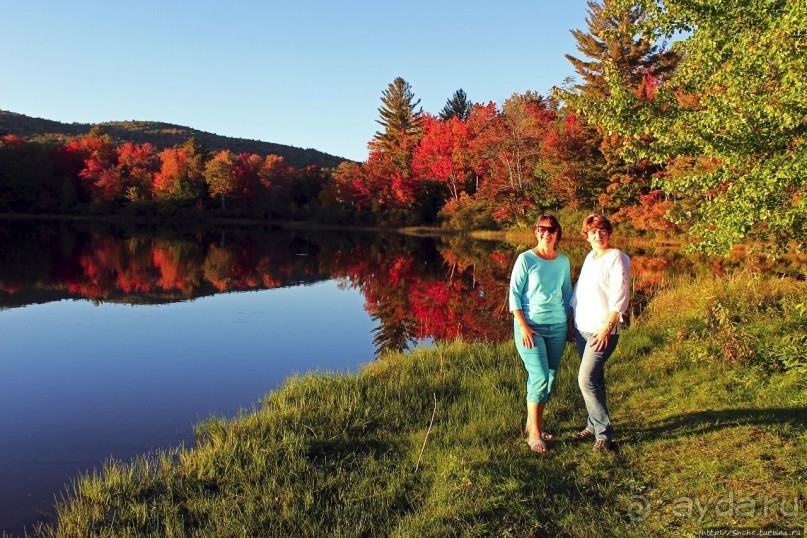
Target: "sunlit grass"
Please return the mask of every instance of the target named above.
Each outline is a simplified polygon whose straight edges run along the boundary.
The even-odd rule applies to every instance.
[[[590,443],[574,444],[568,437],[584,425],[585,415],[576,380],[577,357],[568,346],[556,390],[547,408],[546,428],[558,437],[545,457],[529,452],[523,434],[525,373],[513,345],[478,345],[456,342],[403,354],[389,353],[354,375],[310,374],[289,379],[282,389],[267,395],[259,409],[228,420],[213,418],[197,426],[198,447],[146,456],[131,464],[109,463],[102,473],[77,479],[72,497],[58,507],[58,527],[37,529],[40,535],[67,536],[545,536],[648,536],[675,530],[690,533],[709,526],[774,526],[803,528],[807,520],[807,448],[805,375],[796,356],[785,365],[789,352],[783,336],[806,332],[807,283],[759,278],[745,275],[730,281],[703,279],[660,293],[622,339],[608,369],[609,404],[617,433],[617,452],[593,454]]]

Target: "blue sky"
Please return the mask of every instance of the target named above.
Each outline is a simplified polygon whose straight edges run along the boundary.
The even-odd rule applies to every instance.
[[[307,0],[210,2],[206,1],[0,0],[0,109],[59,121],[88,123],[137,119],[170,122],[220,134],[312,148],[360,161],[367,157],[367,143],[379,127],[376,122],[381,93],[397,75],[409,81],[424,110],[437,114],[454,91],[462,87],[473,102],[502,102],[515,92],[534,90],[544,94],[574,73],[563,53],[577,53],[570,29],[585,28],[586,6],[585,0],[481,1],[311,1]]]

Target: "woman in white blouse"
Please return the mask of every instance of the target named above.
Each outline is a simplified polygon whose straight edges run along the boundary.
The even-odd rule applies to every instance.
[[[571,302],[574,312],[575,340],[581,360],[578,381],[588,413],[586,429],[572,435],[573,440],[595,439],[593,451],[607,451],[613,448],[613,431],[607,409],[604,373],[604,366],[616,347],[619,337],[620,322],[627,309],[630,294],[629,257],[619,250],[611,246],[610,239],[613,229],[609,220],[601,214],[591,214],[583,221],[582,232],[592,249],[585,259]]]

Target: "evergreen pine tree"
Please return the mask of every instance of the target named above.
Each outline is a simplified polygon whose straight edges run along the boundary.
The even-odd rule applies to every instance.
[[[188,160],[187,177],[181,183],[181,188],[182,192],[180,197],[187,200],[204,199],[207,195],[207,186],[204,177],[205,164],[208,159],[208,150],[200,143],[196,137],[191,137],[181,146],[187,152]]]
[[[563,98],[576,109],[575,100],[594,102],[608,101],[610,95],[609,86],[606,76],[606,65],[610,66],[628,87],[638,91],[645,85],[645,77],[650,76],[658,83],[669,77],[677,66],[679,58],[675,52],[654,44],[652,40],[639,33],[639,27],[646,14],[637,2],[625,8],[614,9],[615,0],[588,1],[587,32],[579,29],[571,31],[578,44],[577,48],[586,59],[580,59],[569,54],[565,55],[582,79]],[[600,126],[594,124],[601,136],[600,149],[606,161],[601,172],[610,184],[605,195],[600,198],[600,202],[617,211],[615,218],[621,220],[623,211],[639,202],[640,197],[651,190],[652,178],[663,168],[646,161],[627,163],[622,156],[623,140],[619,137],[607,134]]]
[[[415,100],[411,85],[402,78],[398,76],[382,93],[382,106],[378,110],[381,118],[375,121],[384,127],[383,131],[376,132],[375,137],[383,150],[397,149],[405,146],[406,139],[414,135],[418,135],[420,131],[420,120],[423,109],[416,109],[421,99]]]
[[[471,103],[468,99],[466,94],[462,89],[458,89],[453,95],[452,97],[447,100],[446,104],[439,114],[443,120],[447,120],[453,117],[457,117],[463,121],[467,120],[471,110]]]
[[[87,137],[96,138],[101,138],[108,142],[112,142],[111,138],[100,124],[93,124],[90,130],[87,135]]]
[[[645,74],[649,74],[659,79],[663,79],[677,66],[678,58],[673,51],[654,45],[648,38],[636,35],[635,29],[644,16],[643,10],[638,5],[628,10],[621,10],[617,17],[608,17],[605,12],[614,0],[604,0],[600,3],[596,1],[588,1],[587,32],[579,29],[571,31],[578,44],[577,48],[588,60],[580,59],[569,54],[565,55],[583,80],[573,88],[587,98],[597,100],[604,100],[609,96],[608,85],[605,79],[605,62],[610,63],[630,87],[639,87]]]

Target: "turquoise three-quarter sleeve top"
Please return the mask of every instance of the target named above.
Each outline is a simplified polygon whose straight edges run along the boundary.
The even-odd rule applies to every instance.
[[[518,255],[512,272],[509,290],[509,308],[510,312],[520,309],[529,323],[536,324],[561,323],[566,321],[572,295],[570,264],[569,259],[560,252],[555,260],[546,260],[540,257],[531,249]]]

